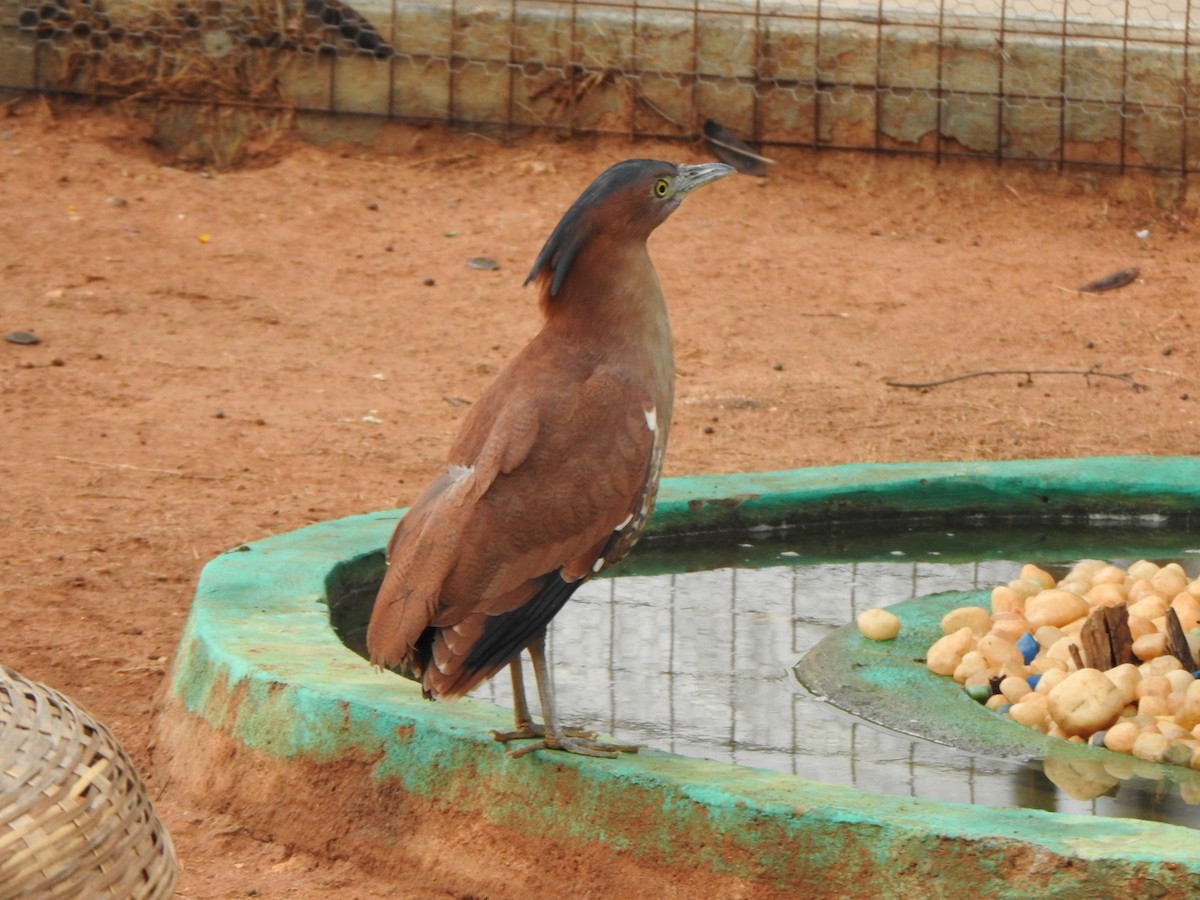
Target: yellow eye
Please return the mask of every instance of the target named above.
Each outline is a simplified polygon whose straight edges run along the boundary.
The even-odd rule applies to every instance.
[[[664,178],[660,178],[654,183],[653,192],[656,197],[661,198],[666,197],[669,191],[670,184],[668,179]]]

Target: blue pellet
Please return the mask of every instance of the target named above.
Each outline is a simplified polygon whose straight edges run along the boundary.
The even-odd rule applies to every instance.
[[[1038,653],[1039,647],[1037,640],[1030,633],[1025,633],[1016,641],[1016,646],[1022,654],[1025,665],[1029,665]]]
[[[1105,746],[1104,742],[1105,740],[1106,731],[1102,730],[1094,733],[1089,740],[1089,742],[1092,746],[1101,747]]]
[[[1027,677],[1027,682],[1031,689],[1036,689],[1042,675],[1034,674]]]
[[[996,713],[1002,715],[1006,714],[1011,708],[1012,704],[1005,703],[996,707],[995,710]]]

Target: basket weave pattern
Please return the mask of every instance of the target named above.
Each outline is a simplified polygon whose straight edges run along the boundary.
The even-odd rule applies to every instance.
[[[139,900],[170,897],[179,869],[170,837],[159,819],[131,760],[107,728],[64,695],[0,665],[0,900],[23,898],[117,898]]]

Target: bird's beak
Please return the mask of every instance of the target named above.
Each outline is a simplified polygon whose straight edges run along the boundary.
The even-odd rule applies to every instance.
[[[678,172],[676,194],[681,198],[697,188],[736,172],[732,166],[717,162],[690,165],[682,164],[678,166]]]

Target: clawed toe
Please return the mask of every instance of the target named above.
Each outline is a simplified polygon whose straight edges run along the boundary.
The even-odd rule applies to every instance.
[[[601,758],[617,758],[622,753],[636,753],[640,747],[633,745],[605,743],[594,740],[595,735],[590,733],[586,736],[568,735],[558,740],[543,738],[534,743],[509,750],[506,755],[512,758],[518,758],[541,749],[562,751],[580,755]]]
[[[529,739],[532,743],[509,749],[506,756],[518,758],[541,749],[556,750],[593,757],[616,758],[621,753],[636,753],[639,748],[635,745],[610,744],[597,741],[595,732],[577,728],[560,728],[554,713],[549,671],[546,662],[544,642],[545,636],[543,631],[531,641],[528,647],[537,678],[545,725],[533,721],[525,696],[523,676],[519,659],[515,659],[510,665],[513,685],[514,704],[513,711],[515,729],[511,731],[492,730],[493,737],[498,743]]]
[[[519,725],[514,731],[504,731],[492,730],[491,734],[496,742],[507,742],[515,740],[536,739],[542,741],[545,737],[545,729],[543,725],[532,722],[526,722]],[[567,728],[563,730],[565,737],[592,740],[597,736],[595,732],[579,728]]]
[[[491,730],[491,734],[496,742],[507,742],[516,740],[541,738],[545,730],[540,727],[527,726],[516,730],[508,731]]]

